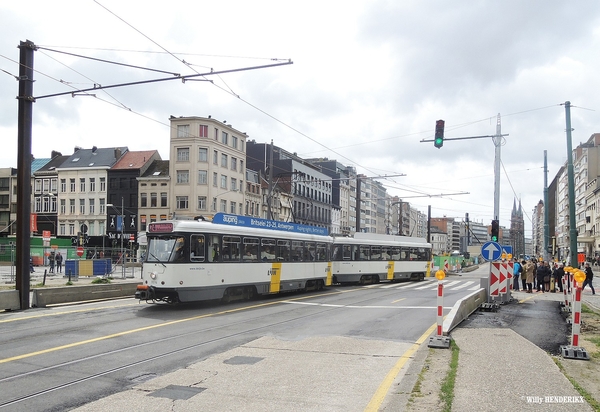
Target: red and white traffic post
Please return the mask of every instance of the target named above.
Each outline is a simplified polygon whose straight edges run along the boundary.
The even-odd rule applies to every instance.
[[[437,322],[436,335],[430,338],[430,341],[428,347],[441,348],[449,348],[450,344],[450,338],[443,335],[443,280],[446,274],[443,270],[439,270],[434,274],[438,280],[437,295]]]
[[[575,281],[574,288],[574,298],[572,302],[572,324],[571,345],[560,346],[563,357],[567,358],[576,359],[589,360],[588,354],[585,348],[579,347],[579,338],[581,323],[581,295],[583,282],[585,279],[585,273],[578,269],[573,270],[574,274],[573,275]]]

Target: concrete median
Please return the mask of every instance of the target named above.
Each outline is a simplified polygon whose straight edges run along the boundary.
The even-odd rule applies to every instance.
[[[486,302],[487,296],[485,289],[482,288],[457,301],[449,313],[444,320],[442,328],[443,335],[447,336],[452,329],[453,329],[464,320],[472,313],[480,307],[481,303]]]
[[[141,282],[127,282],[129,283],[77,285],[72,286],[50,287],[33,289],[32,307],[45,307],[48,305],[86,301],[126,297],[134,297],[137,286]]]
[[[20,309],[20,296],[18,290],[5,290],[0,292],[0,310],[16,310]]]

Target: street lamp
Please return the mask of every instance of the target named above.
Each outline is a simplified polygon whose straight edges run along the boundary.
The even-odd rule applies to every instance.
[[[125,256],[123,243],[124,229],[124,217],[125,219],[124,212],[124,198],[122,197],[121,211],[120,216],[121,219],[120,224],[121,246],[120,248],[121,250],[121,254],[122,274],[122,278],[125,278]],[[118,210],[117,207],[112,204],[108,204],[105,206],[110,207],[112,207]],[[117,221],[117,225],[119,223],[118,219]]]

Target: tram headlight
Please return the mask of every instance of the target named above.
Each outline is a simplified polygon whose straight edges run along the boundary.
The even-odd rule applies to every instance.
[[[157,278],[157,273],[153,272],[150,273],[150,278],[154,280]]]

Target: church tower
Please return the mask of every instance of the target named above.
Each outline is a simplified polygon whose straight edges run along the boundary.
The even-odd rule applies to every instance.
[[[510,243],[513,249],[513,257],[520,257],[525,255],[525,234],[523,213],[520,199],[519,201],[518,210],[516,204],[516,198],[513,203],[513,208],[511,213],[510,236]]]

